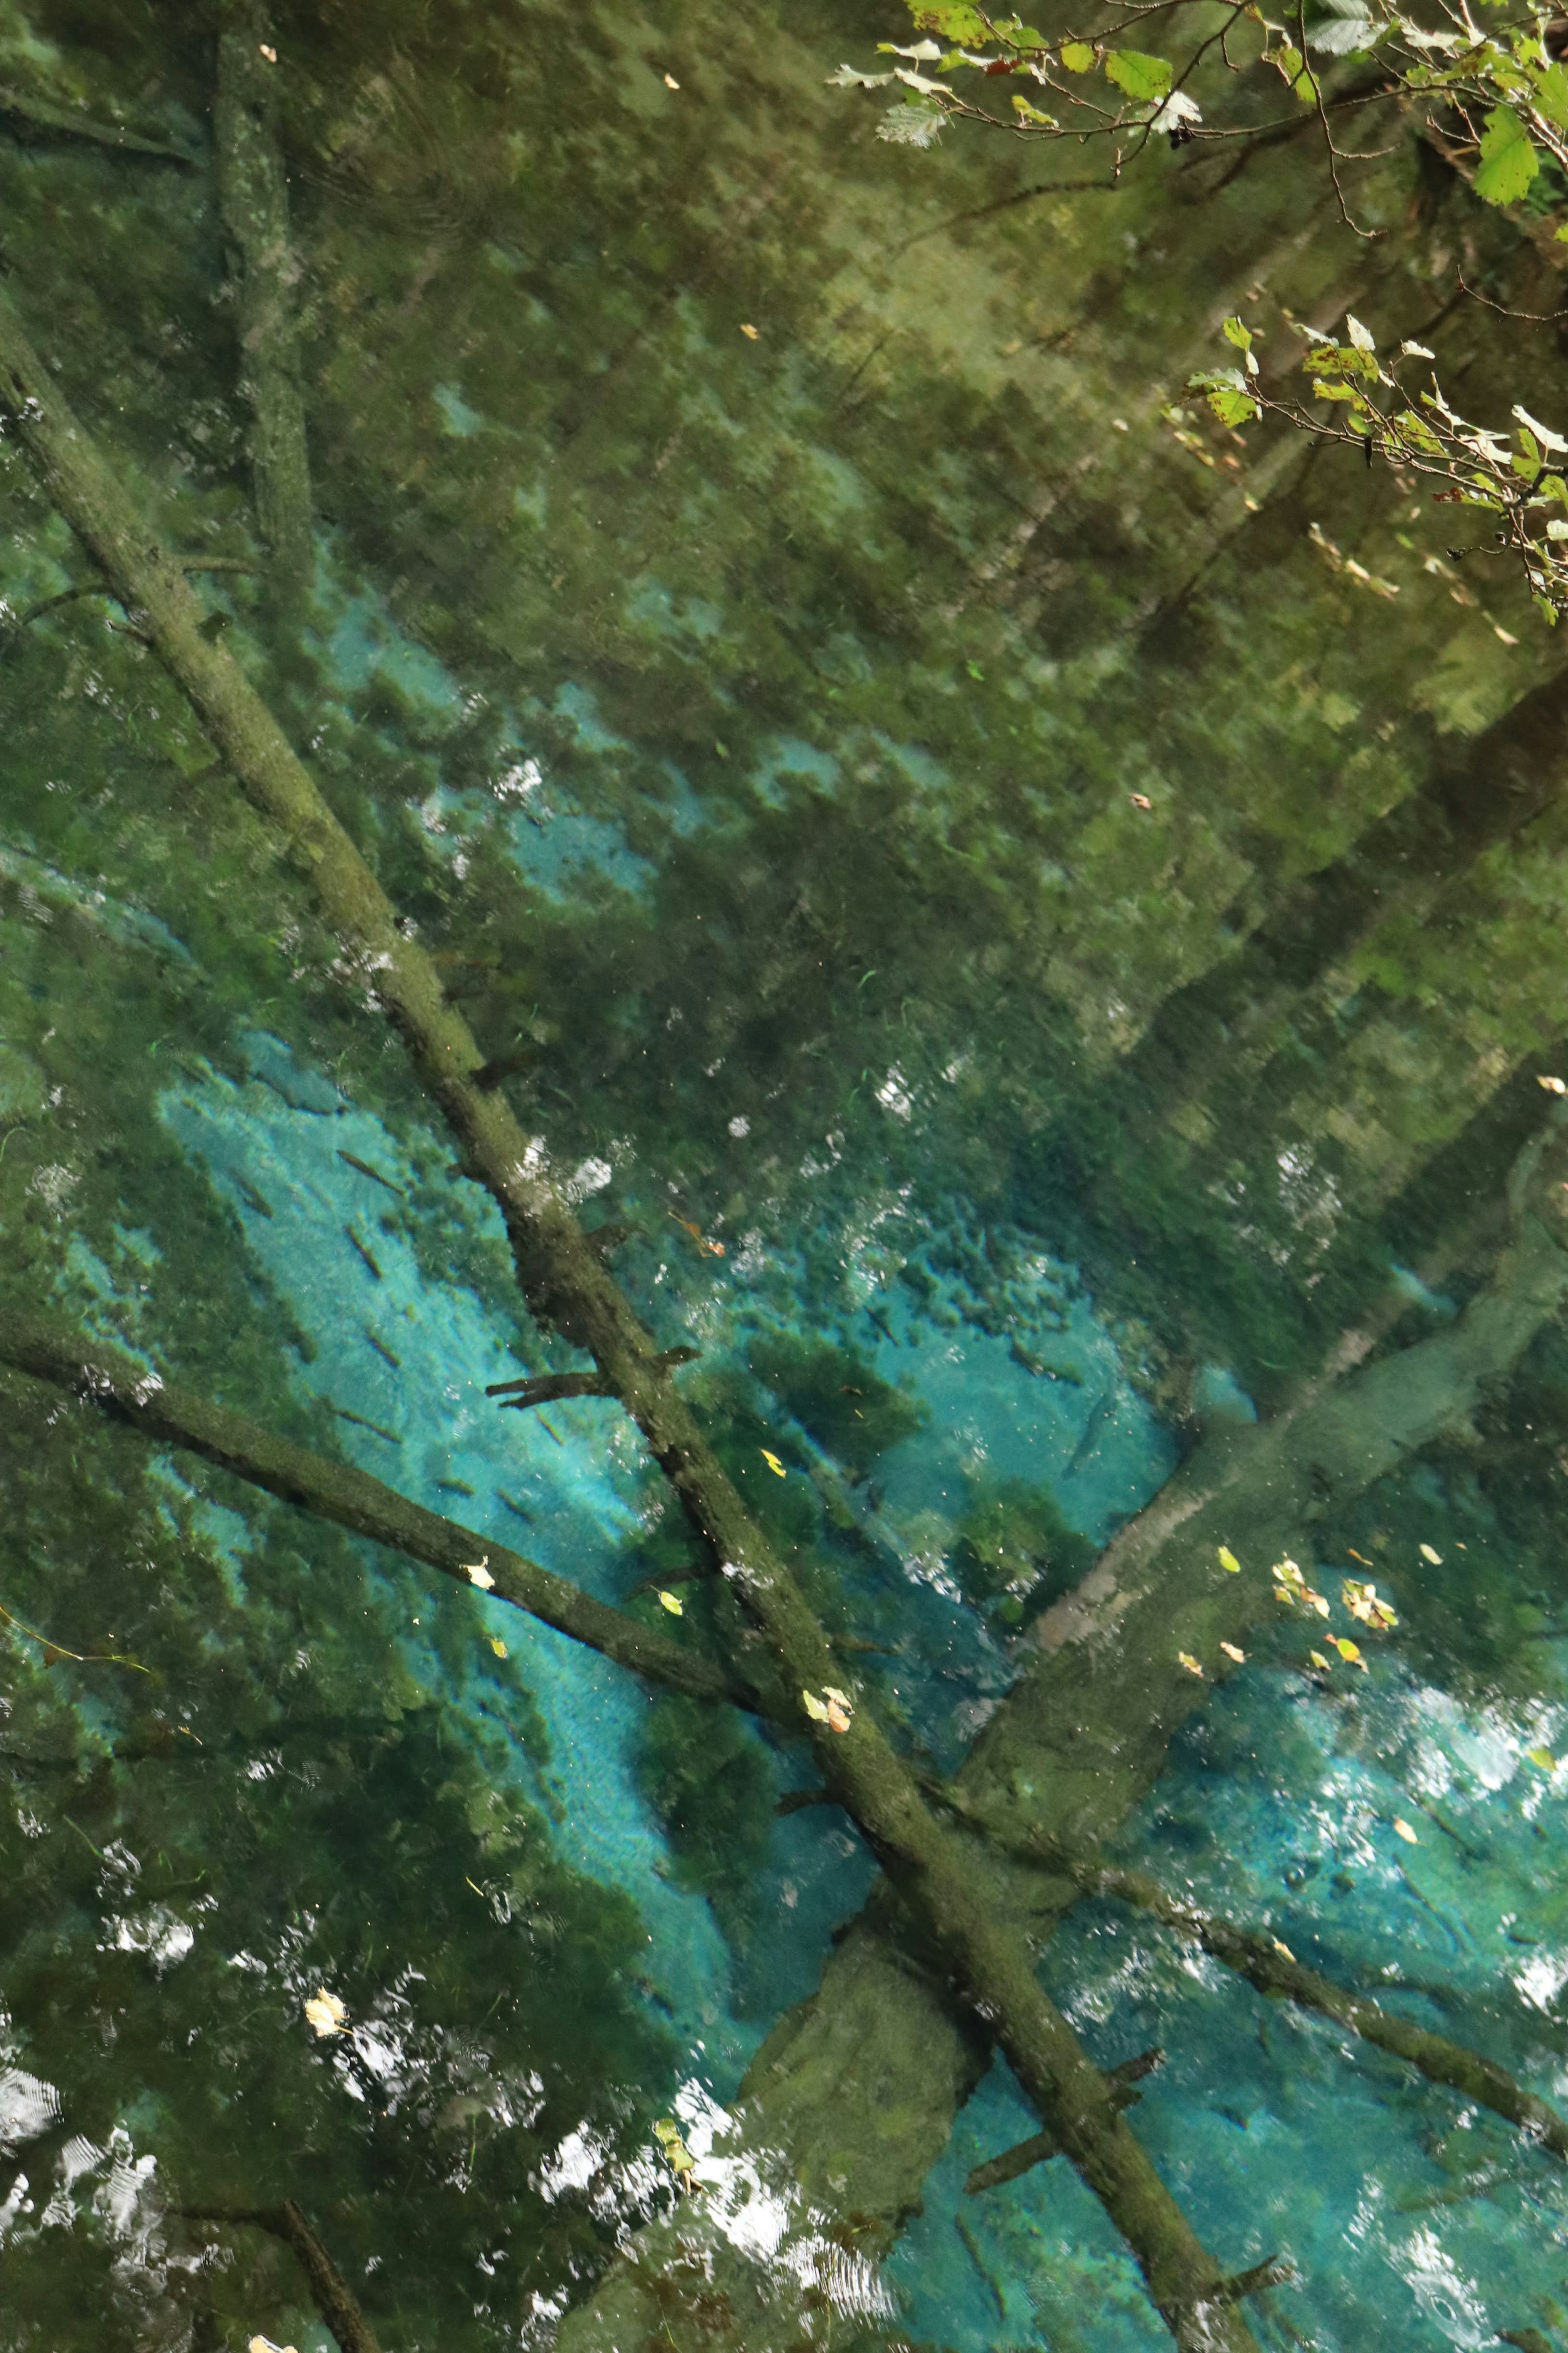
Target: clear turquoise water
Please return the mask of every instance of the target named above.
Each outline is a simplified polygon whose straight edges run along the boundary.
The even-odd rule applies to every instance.
[[[1343,290],[1351,263],[1278,158],[1203,206],[1174,186],[1020,208],[905,245],[1019,185],[1012,155],[894,156],[818,87],[860,23],[550,18],[392,7],[278,14],[319,535],[308,592],[239,576],[213,589],[223,632],[447,975],[487,1053],[529,1052],[508,1092],[585,1222],[629,1222],[616,1272],[665,1345],[700,1347],[690,1392],[754,1504],[865,1657],[868,1702],[928,1764],[955,1766],[1029,1657],[1030,1627],[1207,1434],[1264,1429],[1352,1324],[1373,1319],[1390,1355],[1453,1323],[1495,1267],[1508,1168],[1550,1113],[1562,1046],[1560,729],[1511,752],[1506,724],[1557,651],[1489,579],[1458,596],[1394,492],[1267,451],[1200,470],[1161,414],[1200,307],[1234,279],[1305,311]],[[873,1890],[871,1861],[834,1810],[776,1810],[813,1773],[784,1738],[649,1694],[599,1657],[7,1375],[0,1651],[0,2348],[331,2345],[280,2245],[180,2211],[302,2201],[388,2348],[539,2346],[676,2194],[651,2126],[671,2114],[714,2166],[747,2064]],[[656,1620],[655,1583],[686,1593],[685,1636],[712,1632],[659,1478],[610,1402],[500,1413],[485,1385],[570,1358],[519,1306],[497,1215],[155,663],[102,600],[82,598],[0,639],[0,1304],[103,1340]],[[1312,1672],[1284,1619],[1178,1739],[1121,1852],[1564,2098],[1564,1797],[1568,1656],[1560,1528],[1568,1358],[1550,1320],[1480,1411],[1300,1538],[1327,1590],[1364,1559],[1401,1617],[1356,1673]],[[1134,1914],[1084,1903],[1045,1953],[1045,1979],[1099,2060],[1164,2046],[1133,2121],[1205,2240],[1238,2266],[1282,2251],[1299,2276],[1253,2305],[1259,2343],[1347,2352],[1568,2336],[1562,2169],[1494,2118],[1245,1987]],[[199,158],[191,172],[0,131],[7,282],[107,453],[178,544],[251,549],[236,365],[205,154],[205,31],[64,4],[0,19],[5,81],[134,118]],[[887,2263],[880,2319],[827,2309],[828,2342],[1106,2353],[1167,2341],[1110,2223],[1061,2161],[970,2198],[968,2171],[1036,2126],[1000,2062],[967,2105]],[[0,592],[13,623],[85,567],[5,441]],[[1320,561],[1311,524],[1400,585],[1386,605]],[[1413,327],[1435,298],[1418,254],[1373,289]],[[1444,364],[1489,382],[1500,351],[1463,316]],[[314,2042],[302,2006],[321,1988],[346,2002],[353,2036]]]

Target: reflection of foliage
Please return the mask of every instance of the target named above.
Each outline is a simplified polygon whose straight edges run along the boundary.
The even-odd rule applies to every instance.
[[[1483,30],[1464,4],[1442,0],[1436,25],[1420,21],[1392,0],[1326,0],[1326,10],[1300,0],[1275,24],[1260,6],[1234,1],[1219,18],[1204,5],[1185,54],[1176,59],[1125,45],[1129,32],[1174,44],[1201,0],[1099,0],[1080,25],[1048,37],[1016,16],[995,16],[964,0],[909,0],[919,39],[879,45],[895,62],[875,75],[843,67],[830,79],[840,88],[886,89],[901,101],[881,123],[879,136],[902,145],[931,146],[949,119],[968,120],[1025,138],[1109,142],[1110,186],[1159,133],[1174,148],[1198,142],[1248,142],[1290,127],[1256,120],[1246,95],[1246,67],[1270,69],[1320,126],[1325,164],[1342,218],[1353,228],[1339,168],[1388,151],[1339,147],[1333,118],[1349,109],[1393,105],[1413,117],[1423,137],[1489,206],[1526,208],[1535,234],[1568,165],[1568,74],[1559,58],[1561,40],[1539,8],[1524,8]],[[1520,556],[1537,604],[1550,622],[1568,607],[1568,565],[1561,548],[1531,529],[1554,496],[1568,508],[1568,489],[1547,454],[1568,447],[1539,426],[1513,437],[1517,448],[1459,417],[1435,390],[1396,408],[1374,399],[1377,385],[1399,393],[1359,327],[1344,347],[1316,337],[1305,364],[1319,374],[1318,396],[1347,405],[1334,423],[1260,392],[1248,341],[1242,345],[1249,371],[1198,378],[1224,423],[1234,427],[1264,410],[1324,439],[1346,442],[1447,482],[1446,496],[1499,517],[1499,545]],[[1340,59],[1363,59],[1362,79],[1343,90],[1324,80]],[[1226,119],[1208,120],[1191,85],[1221,92]],[[1005,114],[984,100],[999,86],[1010,95]],[[1227,69],[1227,82],[1214,84],[1215,64]]]
[[[853,1481],[861,1480],[884,1452],[925,1426],[930,1414],[918,1399],[882,1379],[858,1353],[778,1331],[753,1341],[748,1353],[751,1366],[813,1439],[843,1464]]]
[[[1084,1575],[1096,1558],[1096,1545],[1068,1526],[1047,1490],[1011,1481],[988,1484],[975,1482],[952,1554],[952,1566],[967,1598],[1004,1624],[1015,1626]]]
[[[1319,414],[1292,399],[1277,399],[1263,389],[1251,332],[1239,317],[1226,320],[1224,332],[1241,355],[1243,367],[1205,372],[1193,379],[1223,425],[1233,428],[1268,414],[1315,438],[1362,449],[1370,466],[1374,453],[1405,473],[1443,480],[1437,500],[1478,510],[1496,520],[1492,551],[1518,557],[1537,605],[1552,624],[1568,607],[1568,440],[1516,404],[1511,438],[1469,424],[1448,405],[1436,381],[1411,400],[1390,364],[1379,359],[1371,332],[1352,316],[1344,343],[1308,329],[1303,367],[1313,380],[1313,396],[1328,406]],[[1429,360],[1435,355],[1426,346],[1405,342],[1399,358]]]

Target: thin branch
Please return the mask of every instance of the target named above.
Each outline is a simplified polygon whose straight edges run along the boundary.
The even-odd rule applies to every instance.
[[[128,132],[117,124],[100,123],[83,114],[26,96],[10,87],[0,87],[0,121],[37,138],[59,138],[109,148],[117,152],[174,164],[187,170],[195,167],[200,159],[195,154]]]
[[[1542,324],[1555,322],[1568,317],[1568,305],[1547,314],[1531,313],[1500,304],[1466,282],[1461,270],[1457,272],[1458,284],[1462,293],[1504,317],[1523,322]]]
[[[342,2353],[381,2353],[376,2338],[342,2274],[298,2202],[290,2199],[275,2208],[245,2209],[186,2206],[175,2210],[184,2220],[260,2228],[288,2243],[307,2280],[313,2304]]]
[[[157,1378],[106,1347],[86,1345],[47,1325],[0,1316],[0,1363],[77,1393],[84,1401],[153,1442],[192,1452],[290,1504],[402,1552],[472,1589],[480,1570],[479,1588],[640,1675],[692,1696],[757,1711],[757,1694],[720,1667],[657,1630],[645,1627],[510,1548],[416,1504],[368,1474],[279,1438],[258,1424]]]

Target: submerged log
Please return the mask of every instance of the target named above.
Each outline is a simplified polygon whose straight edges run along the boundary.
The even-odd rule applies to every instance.
[[[100,1412],[137,1430],[147,1440],[195,1454],[289,1504],[405,1554],[473,1590],[477,1565],[489,1582],[479,1588],[636,1672],[693,1697],[756,1710],[760,1702],[750,1687],[699,1653],[602,1602],[531,1559],[413,1503],[368,1474],[279,1437],[246,1418],[149,1374],[113,1350],[8,1314],[0,1318],[0,1363],[75,1392]]]
[[[1464,1433],[1488,1387],[1504,1377],[1568,1293],[1568,1240],[1563,1208],[1568,1151],[1558,1113],[1548,1114],[1551,1131],[1525,1151],[1510,1188],[1514,1232],[1490,1282],[1453,1325],[1412,1347],[1366,1365],[1366,1335],[1347,1333],[1321,1379],[1275,1421],[1212,1437],[1110,1546],[1079,1588],[1038,1622],[1035,1657],[982,1736],[955,1786],[1005,1837],[1041,1834],[1085,1846],[1109,1840],[1156,1780],[1173,1734],[1230,1670],[1218,1649],[1274,1609],[1268,1567],[1414,1451],[1444,1435]],[[724,2353],[791,2343],[787,2315],[815,2295],[804,2253],[853,2213],[857,2253],[874,2264],[918,2209],[923,2182],[993,2056],[993,2040],[955,2007],[941,1977],[909,1955],[906,1922],[880,1889],[828,1958],[818,1990],[775,2026],[744,2078],[727,2155],[769,2168],[795,2209],[789,2262],[802,2262],[803,2285],[783,2261],[765,2270],[733,2248],[718,2216],[689,2200],[681,2214],[644,2232],[561,2328],[558,2353],[611,2353],[658,2332],[663,2298],[684,2279],[710,2274],[733,2317],[677,2340]],[[1012,1864],[978,1839],[972,1847],[972,1895],[1043,1945],[1082,1891],[1069,1871]],[[1200,1683],[1180,1665],[1178,1650],[1194,1651],[1211,1672]],[[1239,1575],[1218,1565],[1221,1544],[1242,1560]]]
[[[260,535],[281,570],[299,578],[308,575],[312,562],[311,493],[300,359],[297,290],[299,266],[291,240],[287,180],[275,128],[278,67],[266,9],[256,0],[227,0],[218,37],[213,126],[219,210],[228,248],[241,364],[240,388],[252,414],[247,440],[254,506]]]
[[[698,1533],[763,1636],[784,1689],[815,1694],[839,1683],[846,1671],[786,1565],[751,1516],[673,1380],[672,1372],[500,1095],[474,1083],[484,1060],[467,1024],[447,999],[432,959],[398,921],[385,893],[238,665],[204,633],[202,610],[179,568],[153,537],[31,347],[9,297],[0,292],[0,412],[27,451],[41,481],[176,681],[233,775],[309,880],[321,913],[396,1029],[460,1143],[468,1168],[500,1208],[529,1307],[584,1351],[641,1430]],[[1005,1914],[979,1900],[965,1842],[931,1811],[913,1775],[863,1704],[836,1726],[822,1704],[800,1720],[821,1769],[933,1947],[945,1984],[1004,2048],[1028,2098],[1131,2248],[1154,2303],[1184,2353],[1257,2353],[1250,2327],[1222,2293],[1225,2273],[1192,2230],[1069,2025],[1038,1984],[1031,1945]]]

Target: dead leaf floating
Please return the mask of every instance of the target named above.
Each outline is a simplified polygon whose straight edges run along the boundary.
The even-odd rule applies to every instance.
[[[1526,1752],[1528,1760],[1544,1773],[1552,1774],[1556,1768],[1556,1761],[1552,1751],[1544,1746],[1537,1746]]]
[[[1560,1096],[1568,1094],[1568,1082],[1558,1076],[1538,1075],[1538,1083],[1542,1089]]]
[[[296,2349],[292,2346],[282,2348],[277,2347],[269,2340],[260,2334],[257,2334],[249,2340],[247,2353],[296,2353]]]
[[[679,90],[681,87],[678,80],[667,71],[662,77],[665,86],[671,90]]]
[[[275,47],[265,44],[258,44],[259,53],[269,64],[276,64],[278,60],[278,53]]]
[[[1366,1671],[1366,1662],[1357,1644],[1347,1638],[1331,1636],[1327,1638],[1332,1646],[1345,1662]]]
[[[1419,1546],[1419,1551],[1423,1559],[1434,1567],[1442,1565],[1441,1556],[1427,1543],[1423,1542]]]
[[[1342,1601],[1351,1615],[1360,1622],[1379,1630],[1386,1630],[1399,1622],[1392,1608],[1377,1596],[1374,1584],[1371,1580],[1362,1581],[1346,1578],[1342,1587]]]
[[[1225,1655],[1237,1664],[1245,1662],[1246,1655],[1242,1650],[1230,1642],[1222,1641],[1219,1646]]]
[[[1296,1957],[1290,1948],[1277,1937],[1270,1937],[1273,1949],[1289,1962],[1295,1963]]]
[[[1309,1658],[1313,1666],[1321,1671],[1329,1672],[1331,1662],[1321,1652],[1314,1649],[1309,1651]]]
[[[508,1647],[504,1641],[498,1637],[492,1636],[488,1639],[492,1651],[498,1659],[504,1660],[509,1656]]]
[[[1220,1567],[1229,1574],[1241,1574],[1241,1564],[1235,1555],[1227,1546],[1222,1546],[1218,1548],[1216,1556]]]
[[[488,1557],[478,1564],[463,1564],[465,1573],[473,1586],[481,1590],[489,1590],[493,1588],[495,1581],[488,1567]]]
[[[337,1997],[322,1988],[303,2004],[305,2017],[318,2038],[324,2039],[345,2033],[348,2016],[346,2005]]]
[[[683,1604],[678,1596],[668,1591],[660,1589],[657,1596],[662,1608],[670,1614],[677,1617],[683,1616]]]
[[[1300,1569],[1293,1560],[1287,1557],[1273,1567],[1276,1599],[1288,1606],[1301,1604],[1326,1619],[1330,1607],[1327,1599],[1308,1585]]]
[[[826,1685],[820,1698],[809,1690],[803,1690],[802,1700],[806,1714],[813,1722],[826,1724],[830,1730],[841,1734],[847,1731],[853,1715],[853,1702],[846,1693]]]
[[[760,330],[753,324],[747,322],[742,322],[741,332],[749,339],[753,341],[760,339]]]
[[[786,1475],[785,1467],[781,1460],[775,1453],[764,1448],[761,1450],[763,1460],[773,1473],[782,1478]]]
[[[1189,1672],[1201,1679],[1204,1675],[1204,1669],[1196,1658],[1187,1651],[1182,1651],[1177,1653],[1179,1663]]]
[[[1420,1843],[1417,1835],[1410,1825],[1402,1819],[1394,1819],[1393,1827],[1396,1834],[1405,1841],[1413,1845]]]

